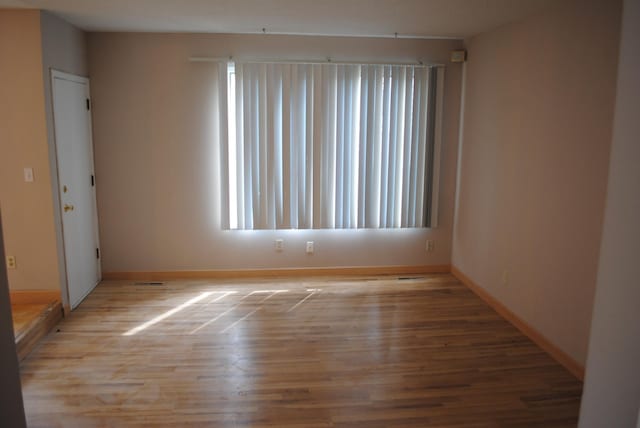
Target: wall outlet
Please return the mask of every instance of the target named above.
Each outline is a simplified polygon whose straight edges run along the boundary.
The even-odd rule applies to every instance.
[[[16,269],[17,265],[16,264],[16,260],[15,256],[7,256],[6,259],[6,265],[8,269]]]
[[[306,253],[309,254],[313,254],[314,252],[314,242],[312,241],[307,241],[306,244]]]
[[[276,251],[280,252],[284,250],[284,243],[283,239],[276,239],[274,243],[274,247]]]
[[[507,270],[503,270],[501,278],[501,283],[504,285],[508,285],[509,279],[509,271]]]
[[[434,251],[435,245],[433,240],[427,240],[425,250],[428,252]]]

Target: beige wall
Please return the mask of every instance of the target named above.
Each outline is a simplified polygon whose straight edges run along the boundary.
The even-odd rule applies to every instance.
[[[461,155],[457,219],[453,243],[453,264],[493,296],[581,364],[585,362],[595,284],[606,188],[615,88],[621,2],[600,0],[568,1],[548,13],[468,39],[468,54],[463,145]],[[508,270],[507,285],[503,284],[502,275]]]
[[[640,264],[637,259],[640,254],[640,160],[640,122],[637,117],[640,110],[640,25],[640,3],[636,0],[625,0],[613,135],[605,216],[599,265],[584,392],[579,423],[581,428],[618,427],[637,427],[640,422],[640,309]]]
[[[241,35],[129,34],[98,33],[89,35],[89,54],[94,104],[94,136],[103,272],[121,271],[263,268],[325,266],[420,265],[448,264],[450,260],[459,96],[460,65],[447,67],[446,102],[440,211],[441,227],[435,230],[409,230],[223,231],[220,227],[220,207],[217,188],[212,100],[215,65],[189,62],[189,56],[247,56],[257,58],[312,58],[412,60],[447,62],[450,49],[461,46],[461,41],[442,41]],[[285,252],[274,252],[273,240],[280,237],[285,240]],[[315,254],[309,257],[304,251],[305,240],[315,241]],[[436,240],[436,250],[431,253],[424,252],[427,238]]]
[[[54,130],[51,83],[51,69],[83,76],[88,76],[88,65],[86,53],[86,37],[84,32],[76,28],[60,18],[47,12],[42,11],[41,16],[42,64],[42,74],[44,85],[44,97],[47,128],[47,139],[50,169],[54,172],[51,176],[51,189],[53,197],[53,212],[55,225],[58,271],[59,269],[59,281],[62,286],[63,303],[68,304],[68,299],[66,283],[66,270],[64,252],[58,188],[56,152]]]
[[[2,209],[6,254],[17,256],[17,269],[8,271],[10,289],[58,289],[60,285],[57,260],[46,124],[41,52],[40,11],[0,10],[0,101],[0,205]],[[23,178],[23,167],[33,167],[35,178],[34,183],[26,183]]]

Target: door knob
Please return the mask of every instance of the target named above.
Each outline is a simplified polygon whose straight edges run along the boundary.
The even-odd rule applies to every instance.
[[[74,211],[72,210],[74,210],[74,206],[72,205],[65,204],[63,210],[64,208],[64,212]]]

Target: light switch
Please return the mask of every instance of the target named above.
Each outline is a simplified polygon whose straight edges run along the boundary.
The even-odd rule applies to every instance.
[[[28,168],[24,168],[24,178],[25,182],[32,182],[34,181],[33,168],[27,167]]]

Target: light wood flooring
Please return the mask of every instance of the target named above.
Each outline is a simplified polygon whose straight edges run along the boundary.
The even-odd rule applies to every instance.
[[[49,303],[30,303],[28,304],[12,304],[12,317],[15,337],[22,334],[27,330],[29,325],[40,316],[40,315],[49,305]]]
[[[51,331],[56,324],[62,319],[62,305],[58,300],[40,303],[12,303],[12,316],[17,353],[20,360],[24,359],[44,336]]]
[[[380,277],[264,280],[169,281],[161,285],[139,285],[124,281],[104,282],[32,352],[22,365],[23,396],[30,427],[159,426],[186,427],[485,427],[576,426],[582,384],[448,273],[415,278]]]

